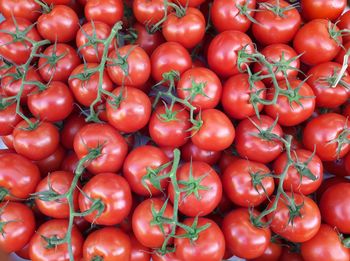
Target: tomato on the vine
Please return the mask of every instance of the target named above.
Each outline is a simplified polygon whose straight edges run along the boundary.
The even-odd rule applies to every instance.
[[[123,5],[123,1],[119,0],[88,0],[85,5],[84,10],[85,16],[88,21],[96,21],[103,22],[111,26],[112,26],[117,22],[122,20],[124,9]]]

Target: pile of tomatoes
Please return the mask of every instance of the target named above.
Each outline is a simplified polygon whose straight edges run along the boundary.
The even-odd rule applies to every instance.
[[[0,150],[0,250],[34,261],[149,261],[218,261],[236,256],[248,260],[262,260],[350,261],[350,181],[345,177],[350,176],[350,88],[350,11],[345,11],[346,0],[303,0],[299,3],[274,0],[0,0],[0,11],[4,18],[0,25],[0,136],[7,149]]]

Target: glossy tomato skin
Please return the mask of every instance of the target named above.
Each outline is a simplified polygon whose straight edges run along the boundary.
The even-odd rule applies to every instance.
[[[332,24],[330,25],[328,20],[324,19],[315,19],[305,24],[297,33],[293,41],[293,45],[298,54],[305,53],[299,58],[302,62],[308,65],[316,65],[321,63],[330,61],[335,58],[340,49],[340,44],[342,43],[342,39],[339,35],[337,38],[338,43],[332,38],[331,38],[328,30],[329,26],[334,27],[335,31],[339,31],[338,27]]]
[[[4,58],[12,63],[19,65],[26,63],[26,62],[30,56],[32,45],[29,41],[17,41],[13,42],[13,37],[9,34],[5,32],[7,31],[12,33],[16,33],[16,24],[18,29],[18,30],[22,32],[31,26],[31,22],[25,18],[15,17],[17,18],[7,19],[0,23],[0,30],[3,30],[0,33],[0,55]],[[25,35],[25,36],[36,42],[42,40],[38,32],[34,26]]]
[[[137,194],[143,196],[156,196],[161,195],[162,192],[166,187],[169,181],[166,179],[160,180],[158,185],[160,186],[161,190],[154,186],[149,179],[144,180],[145,176],[152,170],[157,170],[157,176],[164,175],[170,171],[170,166],[165,168],[164,167],[165,164],[169,163],[169,159],[161,149],[155,146],[145,145],[136,148],[128,154],[124,162],[123,169],[123,174],[130,186],[132,191]],[[163,167],[163,170],[159,169]]]
[[[311,120],[306,126],[304,130],[303,137],[303,143],[306,149],[312,151],[316,148],[316,154],[324,161],[332,161],[338,158],[342,158],[348,153],[350,149],[349,144],[344,144],[340,147],[339,154],[337,150],[338,146],[337,142],[330,143],[330,141],[335,140],[343,132],[346,127],[346,118],[340,114],[334,113],[328,113],[319,116]]]
[[[96,21],[103,22],[109,25],[110,26],[112,26],[117,22],[122,20],[124,10],[123,3],[121,0],[88,0],[84,8],[84,10],[85,16],[88,21]]]
[[[197,228],[208,224],[210,225],[207,229],[199,233],[197,238],[193,240],[188,238],[176,238],[174,242],[176,246],[175,254],[180,260],[193,261],[197,260],[208,261],[221,261],[223,258],[225,250],[225,239],[223,233],[215,222],[209,219],[205,218],[198,218]],[[186,218],[183,223],[188,226],[191,227],[194,221],[194,218]],[[180,236],[187,233],[183,228],[179,228],[175,234]]]
[[[60,169],[61,165],[66,154],[66,152],[64,148],[60,145],[59,145],[56,151],[52,154],[46,158],[39,161],[36,161],[35,163],[38,167],[43,177],[45,177],[47,174]]]
[[[140,0],[134,0],[133,3],[132,10],[133,8],[133,13],[137,21],[142,24],[151,26],[157,23],[164,17],[165,13],[165,6],[163,1],[161,0],[154,0],[150,1]],[[168,11],[170,11],[170,7],[169,6]]]
[[[13,17],[19,17],[24,18],[32,22],[35,22],[40,15],[40,5],[33,0],[23,0],[19,1],[13,0],[7,1],[9,0],[0,0],[0,11],[2,14],[6,19],[10,19]]]
[[[313,200],[307,197],[293,192],[293,196],[296,205],[300,207],[300,216],[294,217],[292,224],[290,221],[290,213],[289,204],[287,200],[282,196],[278,201],[276,210],[266,216],[268,220],[272,220],[270,227],[273,232],[292,242],[298,243],[307,241],[314,237],[317,233],[320,227],[321,223],[321,216],[319,208]],[[275,197],[270,203],[268,207],[270,208],[276,199]],[[292,193],[287,192],[288,197],[291,198],[292,197]]]
[[[2,228],[2,234],[0,237],[0,244],[1,250],[8,253],[21,250],[27,244],[34,233],[35,229],[35,218],[33,212],[30,208],[25,205],[21,203],[11,202],[0,203],[0,223],[5,225]]]
[[[52,248],[47,248],[47,242],[43,240],[42,236],[49,238],[55,236],[60,239],[64,238],[67,232],[68,228],[68,220],[60,219],[53,219],[48,221],[41,225],[30,241],[29,246],[30,259],[34,261],[68,261],[69,257],[68,244],[64,243]],[[77,228],[73,226],[71,237],[72,238],[71,245],[73,252],[74,258],[78,260],[82,256],[82,252],[83,238],[81,234]]]
[[[59,81],[66,82],[68,79],[71,73],[81,62],[79,57],[75,49],[69,45],[61,43],[57,43],[57,44],[51,45],[45,49],[43,53],[44,57],[40,57],[38,65],[40,76],[47,82],[55,81]],[[50,59],[56,60],[56,64],[51,63]]]
[[[150,261],[151,257],[151,250],[148,248],[144,246],[136,239],[134,235],[130,235],[131,245],[131,250],[130,261]]]
[[[336,177],[332,177],[324,179],[321,185],[316,192],[316,199],[318,203],[319,203],[322,197],[322,196],[326,190],[336,184],[340,183],[344,183],[349,182],[349,180],[343,177],[335,176]]]
[[[337,231],[330,226],[326,224],[322,224],[317,234],[313,238],[306,242],[301,245],[301,253],[305,261],[310,261],[317,260],[321,261],[336,260],[350,260],[350,254],[349,249],[345,247],[342,243]]]
[[[151,198],[145,200],[139,204],[136,208],[132,217],[132,225],[133,231],[137,240],[143,245],[147,247],[153,248],[157,248],[161,247],[167,235],[171,232],[172,226],[169,224],[163,224],[164,234],[162,232],[159,225],[152,225],[151,223],[154,219],[152,212],[152,206],[157,214],[159,212],[164,204],[164,200],[157,198]],[[173,218],[173,208],[170,203],[167,203],[163,217],[168,218]]]
[[[285,191],[290,191],[299,193],[304,195],[308,195],[314,192],[318,189],[321,184],[323,180],[323,166],[322,162],[319,157],[315,155],[310,151],[302,149],[296,150],[291,152],[292,160],[296,163],[289,167],[285,178],[283,183],[283,187]],[[288,157],[286,152],[278,157],[275,161],[273,165],[274,173],[277,175],[281,175],[284,171],[286,167],[288,161]],[[306,167],[313,175],[317,180],[313,180],[303,175],[302,178],[298,169],[302,169]],[[294,167],[302,163],[301,167]],[[307,165],[304,163],[308,162]],[[278,178],[276,181],[279,182]]]
[[[279,259],[282,253],[282,249],[281,242],[277,241],[278,242],[274,242],[271,240],[269,244],[264,253],[260,256],[256,258],[252,259],[252,261],[278,261],[281,259]]]
[[[51,42],[66,43],[72,41],[75,37],[76,33],[79,28],[79,19],[77,15],[73,9],[65,5],[58,5],[54,6],[50,12],[42,14],[38,19],[37,27],[40,35]]]
[[[116,101],[109,97],[106,104],[106,109],[107,117],[109,124],[116,128],[118,130],[122,132],[129,133],[135,132],[141,129],[146,126],[149,120],[151,113],[151,102],[147,95],[142,91],[136,88],[127,86],[116,88],[112,93],[117,97],[121,97],[121,101]]]
[[[13,132],[14,126],[15,126],[21,121],[21,117],[16,113],[16,103],[14,103],[10,105],[3,109],[0,109],[0,135],[3,136],[9,135]]]
[[[79,130],[87,124],[85,121],[84,117],[77,114],[73,112],[70,116],[65,119],[63,128],[61,129],[60,136],[60,140],[62,145],[67,149],[73,149],[74,138],[75,136],[79,131]]]
[[[130,188],[127,182],[123,177],[113,173],[102,173],[95,176],[89,180],[87,184],[83,188],[83,192],[79,196],[79,207],[81,212],[89,210],[92,204],[90,198],[94,200],[101,200],[104,205],[104,210],[100,216],[96,216],[99,212],[95,211],[91,214],[84,217],[87,221],[102,225],[114,225],[119,223],[130,213],[132,202],[132,196]]]
[[[131,244],[130,237],[118,228],[112,227],[105,227],[91,233],[87,238],[84,243],[83,248],[83,254],[84,260],[92,260],[97,257],[99,257],[106,261],[110,260],[116,261],[120,261],[129,260],[131,254],[131,250],[132,246]]]
[[[350,11],[346,11],[339,17],[339,21],[337,25],[339,28],[340,29],[350,29]],[[348,35],[344,35],[343,38],[344,43],[348,43],[350,39],[350,36]]]
[[[36,193],[42,193],[49,190],[50,188],[56,193],[61,195],[67,193],[71,186],[74,177],[73,173],[65,171],[54,171],[56,172],[49,173],[49,175],[40,181],[36,189]],[[54,218],[60,219],[69,218],[70,213],[67,199],[63,199],[50,201],[40,199],[40,196],[35,198],[35,203],[38,208],[40,212],[47,216]],[[78,202],[79,190],[75,189],[73,196],[73,203],[76,210],[78,206]]]
[[[235,137],[235,130],[233,125],[229,118],[225,114],[219,110],[215,109],[208,109],[201,112],[201,118],[202,124],[199,130],[192,130],[192,142],[201,149],[215,151],[219,151],[223,150],[227,148],[232,144]],[[197,116],[197,120],[200,118]]]
[[[27,122],[24,120],[17,124],[13,132],[14,140],[13,144],[15,149],[17,153],[22,155],[29,159],[34,160],[41,160],[49,156],[57,150],[59,143],[59,132],[55,125],[51,123],[47,122],[40,122],[33,130],[27,129],[29,127]],[[35,119],[30,119],[31,123],[35,123]]]
[[[136,31],[137,37],[134,43],[135,44],[136,44],[143,49],[150,56],[151,56],[154,50],[160,45],[165,42],[165,40],[161,32],[159,31],[153,32],[155,33],[148,32],[146,26],[138,22],[137,22],[133,25],[133,29]]]
[[[239,73],[239,69],[245,69],[246,63],[242,64],[241,65],[237,64],[238,56],[238,52],[244,49],[246,53],[254,53],[254,48],[252,42],[248,35],[239,31],[226,31],[217,35],[211,42],[208,49],[208,53],[207,58],[209,66],[215,73],[220,76],[226,78],[234,75]]]
[[[305,20],[308,21],[315,19],[327,19],[333,21],[337,20],[337,18],[341,15],[345,8],[347,4],[347,1],[343,0],[330,1],[312,0],[302,0],[301,5],[302,15]]]
[[[350,232],[350,211],[349,207],[350,197],[350,183],[339,183],[333,185],[326,190],[323,194],[320,201],[320,208],[323,220],[328,224],[333,227],[337,227],[338,230],[342,233],[346,233],[346,234]]]
[[[221,177],[223,186],[225,193],[230,200],[236,205],[244,207],[253,207],[258,206],[266,200],[274,191],[275,186],[273,178],[266,176],[260,180],[260,184],[254,185],[254,179],[251,175],[256,175],[260,176],[272,173],[266,165],[256,162],[246,160],[242,159],[237,159],[228,166]]]
[[[271,236],[271,232],[269,228],[258,228],[253,225],[250,220],[250,215],[248,209],[242,208],[237,209],[233,210],[226,215],[223,221],[222,228],[225,238],[227,246],[232,252],[236,256],[247,259],[252,259],[261,256],[264,252],[268,246]],[[254,210],[254,215],[260,214]]]
[[[1,139],[2,141],[7,148],[13,151],[14,151],[13,140],[13,136],[12,134],[8,134],[10,135],[2,136]]]
[[[91,173],[96,174],[104,172],[117,172],[121,168],[128,151],[128,147],[126,142],[124,138],[114,128],[109,125],[105,124],[92,123],[84,126],[76,135],[74,139],[74,150],[80,160],[89,153],[89,149],[95,149],[100,147],[101,155],[96,158],[92,160],[88,163],[87,168]]]
[[[213,164],[217,163],[220,158],[221,154],[221,151],[204,150],[195,145],[190,139],[186,144],[181,147],[181,153],[182,159],[183,159],[188,162],[193,161],[201,161],[206,163],[210,165],[215,165]]]
[[[177,179],[179,182],[179,188],[186,188],[185,184],[187,181],[187,188],[195,187],[199,197],[198,197],[193,193],[189,194],[185,192],[180,193],[179,207],[179,211],[189,217],[204,216],[210,214],[218,205],[222,196],[222,186],[220,178],[213,168],[204,162],[193,161],[183,164],[177,171]],[[168,194],[172,202],[174,202],[175,192],[173,185],[170,182],[168,189]],[[199,186],[207,187],[204,189],[200,188]]]

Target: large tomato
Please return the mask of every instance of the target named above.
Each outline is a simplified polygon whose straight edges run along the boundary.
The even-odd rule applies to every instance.
[[[123,16],[124,9],[123,5],[123,1],[119,0],[88,0],[84,8],[84,10],[85,16],[88,21],[96,21],[103,22],[111,26],[112,26],[119,21],[121,21]]]
[[[333,21],[337,20],[337,18],[341,15],[345,8],[347,4],[347,0],[334,0],[330,1],[314,0],[301,0],[301,9],[303,18],[308,21],[315,19],[320,19],[318,18],[327,19]]]
[[[3,136],[9,135],[13,132],[14,126],[15,126],[21,121],[21,117],[17,114],[16,109],[16,105],[17,104],[13,103],[5,107],[0,107],[0,135]]]
[[[271,240],[269,244],[264,253],[260,256],[250,260],[253,261],[281,261],[280,258],[280,257],[282,253],[282,249],[281,242],[278,240]],[[294,260],[290,260],[288,261],[292,261]]]
[[[43,159],[38,161],[35,161],[35,163],[38,167],[42,175],[43,176],[47,176],[47,174],[57,170],[60,170],[61,164],[63,162],[66,152],[64,148],[60,145],[59,146],[55,152],[46,158]]]
[[[133,13],[137,21],[142,24],[146,26],[151,26],[159,22],[164,17],[166,10],[166,8],[163,0],[134,0],[133,3],[132,10],[133,8]],[[170,7],[168,7],[167,11],[170,11]]]
[[[210,165],[214,165],[220,158],[221,154],[221,151],[204,150],[195,145],[190,139],[186,144],[181,147],[181,155],[182,159],[188,162],[193,161],[201,161],[206,163]]]
[[[32,22],[35,22],[40,15],[41,8],[40,6],[36,1],[32,0],[0,0],[0,12],[6,19],[10,19],[13,17],[19,17],[27,19]]]

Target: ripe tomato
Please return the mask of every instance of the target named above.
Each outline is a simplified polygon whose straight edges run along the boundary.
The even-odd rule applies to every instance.
[[[172,228],[172,224],[162,224],[157,221],[157,217],[162,217],[171,219],[173,216],[173,208],[170,203],[167,203],[164,212],[160,212],[165,202],[161,199],[157,198],[149,198],[140,203],[136,208],[132,217],[132,225],[133,231],[137,240],[143,245],[147,247],[153,248],[157,248],[161,247],[167,235],[171,232]],[[155,216],[153,216],[153,211],[158,214]],[[160,226],[162,226],[162,231],[160,227]]]
[[[222,228],[225,238],[227,247],[231,250],[233,254],[239,257],[247,259],[251,259],[256,258],[262,255],[268,246],[271,237],[271,233],[269,227],[260,228],[253,225],[250,220],[250,215],[248,209],[242,208],[237,209],[233,210],[226,215],[223,221]],[[255,216],[259,215],[259,211],[253,210],[253,215]]]
[[[13,151],[14,151],[13,140],[13,136],[11,133],[10,135],[2,136],[1,139],[5,146],[9,149]]]
[[[106,103],[106,111],[107,115],[108,123],[114,127],[118,130],[127,133],[135,132],[146,126],[149,120],[151,113],[151,104],[150,100],[146,94],[142,91],[133,87],[125,86],[116,88],[113,92],[114,96],[118,97],[117,100],[112,97],[109,97]]]
[[[69,42],[75,39],[76,34],[79,29],[79,19],[77,15],[73,9],[65,5],[58,5],[53,7],[49,13],[44,13],[38,18],[37,25],[38,30],[41,36],[46,39],[52,42],[65,43]]]
[[[346,11],[340,16],[339,21],[337,24],[337,25],[341,30],[346,29],[350,29],[350,11]],[[343,37],[343,39],[344,43],[348,43],[350,39],[350,36],[346,34]]]
[[[87,237],[84,243],[83,248],[83,254],[84,260],[93,260],[99,258],[103,260],[108,260],[119,261],[130,260],[131,250],[132,247],[130,239],[128,235],[118,228],[112,227],[104,227],[93,232]]]
[[[332,177],[324,179],[321,185],[318,189],[315,194],[316,194],[316,201],[319,203],[321,199],[322,196],[326,190],[336,184],[340,183],[344,183],[349,182],[349,180],[343,177],[334,176],[336,177]]]
[[[52,246],[53,245],[48,245],[47,241],[43,239],[43,237],[48,238],[54,237],[59,239],[63,239],[67,233],[68,227],[68,221],[63,219],[52,219],[42,224],[32,238],[30,242],[29,247],[30,259],[34,261],[54,261],[61,260],[68,261],[69,257],[68,244],[66,243],[61,244]],[[77,227],[73,226],[71,237],[71,246],[73,250],[74,259],[78,260],[82,256],[82,252],[83,238],[80,232]]]
[[[148,31],[145,25],[144,25],[137,22],[133,25],[133,29],[134,29],[137,36],[137,37],[134,42],[134,44],[136,44],[143,49],[150,56],[151,56],[154,50],[165,41],[164,37],[160,31],[157,31],[153,33]]]
[[[350,253],[348,248],[343,245],[339,236],[335,229],[330,226],[326,224],[322,224],[317,234],[313,238],[306,242],[302,243],[301,248],[301,253],[305,261],[312,261],[317,260],[321,261],[336,260],[350,260]]]
[[[226,78],[233,75],[238,74],[240,71],[245,69],[247,65],[245,62],[241,64],[238,63],[239,53],[240,51],[244,50],[245,53],[254,53],[254,48],[252,42],[248,35],[239,31],[226,31],[217,35],[211,42],[209,46],[208,51],[207,58],[209,66],[212,70],[220,76]]]
[[[218,104],[220,100],[222,90],[222,86],[220,80],[214,72],[206,68],[202,67],[196,67],[188,70],[182,74],[178,82],[176,87],[179,98],[187,100],[195,107],[199,110],[211,109],[215,108]]]
[[[21,117],[16,113],[16,105],[17,104],[13,103],[5,107],[1,107],[0,110],[0,135],[3,136],[9,135],[13,132],[14,126],[15,126],[21,121]]]
[[[131,252],[130,261],[150,261],[151,257],[151,250],[148,248],[144,246],[136,239],[134,235],[130,235],[131,245]]]
[[[61,81],[66,82],[68,79],[72,71],[81,63],[78,55],[74,48],[69,45],[61,43],[57,43],[46,48],[39,60],[38,66],[40,75],[46,82],[57,81]]]
[[[179,211],[189,217],[201,216],[205,216],[211,213],[218,205],[222,196],[222,185],[219,176],[211,166],[206,163],[197,161],[189,162],[184,164],[178,169],[176,174],[180,190],[181,190],[179,204]],[[168,194],[172,202],[174,202],[175,192],[172,182],[170,183],[168,189]]]
[[[328,224],[333,227],[337,227],[338,230],[342,233],[346,233],[346,234],[350,232],[350,210],[349,206],[350,202],[350,183],[339,183],[331,186],[324,192],[321,198],[320,203],[320,209],[322,216],[323,220]]]
[[[123,3],[121,0],[88,0],[85,5],[84,10],[85,16],[88,21],[96,21],[103,22],[111,26],[112,26],[117,22],[122,20],[124,10]]]
[[[203,111],[198,115],[196,119],[200,121],[201,126],[198,130],[194,129],[192,131],[192,135],[191,139],[194,144],[200,148],[205,150],[220,151],[225,149],[229,147],[232,143],[234,139],[235,135],[235,130],[233,125],[229,118],[225,114],[219,110],[215,109],[208,109]]]
[[[128,151],[128,147],[124,138],[114,128],[109,125],[105,124],[92,123],[86,125],[78,131],[74,139],[74,150],[80,160],[84,157],[92,150],[96,150],[100,152],[98,157],[87,162],[87,168],[91,173],[96,174],[106,172],[117,172],[121,168]]]
[[[267,218],[268,220],[272,220],[270,226],[272,231],[277,234],[281,236],[289,241],[297,243],[304,242],[308,241],[316,235],[320,227],[321,223],[321,216],[319,208],[313,200],[307,197],[300,194],[287,192],[286,194],[289,198],[293,198],[295,206],[298,210],[292,210],[296,212],[291,213],[292,207],[287,199],[282,195],[278,200],[277,209],[268,215]],[[269,208],[273,205],[276,198],[273,198],[268,207]]]
[[[273,177],[265,175],[271,173],[268,167],[263,164],[256,162],[241,159],[237,159],[237,160],[231,163],[225,170],[222,177],[222,182],[224,190],[228,198],[236,205],[244,207],[253,207],[258,206],[271,196],[274,191],[275,187]]]
[[[220,158],[221,155],[221,151],[204,150],[195,145],[190,139],[186,144],[181,147],[181,153],[182,159],[188,162],[192,160],[195,161],[201,161],[206,163],[210,165],[214,165]]]
[[[265,106],[265,112],[271,117],[275,119],[278,117],[278,124],[285,126],[294,126],[299,124],[303,122],[309,118],[314,111],[315,107],[315,97],[311,87],[308,84],[297,79],[291,79],[287,81],[289,82],[283,81],[279,81],[279,87],[284,91],[279,94],[275,104]],[[275,87],[267,91],[267,99],[272,101],[276,91]]]
[[[36,189],[36,194],[38,194],[35,199],[35,203],[38,208],[40,212],[47,216],[60,219],[69,218],[69,214],[70,215],[68,202],[66,198],[64,198],[57,200],[50,200],[46,197],[40,195],[40,193],[44,193],[50,191],[58,195],[61,195],[67,193],[71,186],[74,176],[71,172],[63,171],[54,171],[56,172],[49,173],[48,176],[41,180],[38,185]],[[76,188],[73,194],[73,202],[76,210],[78,206],[78,200],[79,192]]]
[[[250,261],[279,261],[282,253],[282,249],[281,242],[277,241],[278,242],[275,242],[271,240],[268,246],[263,254],[259,257],[253,259]]]
[[[349,38],[348,42],[346,42],[344,41],[346,40],[342,40],[346,43],[344,45],[344,48],[341,48],[336,57],[335,60],[337,63],[342,64],[344,63],[344,58],[346,53],[350,48],[350,40]],[[350,62],[348,62],[347,74],[348,73],[349,75],[350,69],[349,64]],[[350,27],[350,21],[349,23],[349,29]],[[343,39],[347,39],[344,37],[343,37]]]
[[[59,146],[55,152],[46,158],[39,161],[36,161],[35,163],[38,167],[43,177],[47,176],[47,174],[57,170],[60,170],[61,164],[62,163],[65,156],[66,152],[62,146],[60,144]]]
[[[335,58],[340,49],[340,45],[342,44],[342,40],[341,36],[338,36],[339,30],[337,26],[333,24],[329,23],[329,21],[325,19],[316,19],[307,23],[299,30],[295,36],[293,43],[294,48],[298,54],[304,53],[300,58],[302,62],[308,65],[316,65],[321,63],[330,61]]]
[[[164,167],[165,164],[169,163],[169,159],[161,149],[150,145],[144,145],[136,148],[128,154],[124,162],[123,170],[123,174],[130,186],[132,191],[138,195],[147,196],[158,196],[163,192],[169,181],[167,179],[157,180],[156,178],[160,176],[164,175],[170,171],[170,167]]]
[[[84,117],[80,116],[80,115],[73,112],[70,116],[65,119],[63,127],[61,130],[60,135],[61,144],[67,149],[73,149],[74,138],[81,128],[85,126],[86,124]]]
[[[345,8],[347,4],[346,0],[325,1],[319,0],[301,0],[301,5],[302,15],[305,20],[309,21],[315,19],[325,19],[333,21],[337,20],[337,18],[341,15]]]
[[[165,8],[164,1],[162,0],[135,0],[133,1],[133,5],[132,7],[133,13],[137,21],[142,24],[147,26],[151,26],[157,23],[164,17],[165,13]],[[171,11],[169,6],[167,11]]]
[[[85,185],[82,190],[84,192],[79,195],[79,207],[81,212],[89,210],[93,203],[92,201],[100,200],[104,208],[102,213],[98,217],[98,212],[96,211],[84,217],[88,222],[103,225],[115,225],[121,222],[130,212],[132,203],[132,194],[129,185],[126,180],[122,177],[113,173],[102,173],[91,178]]]
[[[24,18],[16,17],[18,18],[6,19],[0,23],[0,56],[1,56],[12,63],[19,65],[26,63],[30,56],[32,48],[32,44],[27,40],[23,38],[28,38],[32,40],[37,42],[41,40],[41,38],[38,32],[35,27],[33,27],[30,21]],[[15,41],[13,37],[10,33],[18,35],[19,39]],[[30,31],[26,31],[29,27]],[[21,36],[17,34],[25,34]]]
[[[350,149],[350,145],[345,141],[348,137],[346,130],[347,130],[347,119],[343,116],[339,114],[335,113],[326,113],[318,116],[310,121],[306,126],[303,133],[303,142],[306,149],[313,151],[316,147],[316,152],[320,159],[324,161],[332,161],[338,158],[342,158],[344,156],[348,153]]]
[[[239,155],[244,158],[255,161],[263,163],[268,163],[274,160],[282,153],[283,149],[283,145],[279,138],[283,136],[283,131],[278,123],[275,124],[273,119],[268,116],[262,115],[261,114],[260,119],[256,116],[249,119],[242,120],[238,125],[236,129],[235,147]]]
[[[33,0],[19,0],[21,1],[13,0],[0,0],[0,12],[6,19],[10,19],[13,17],[19,17],[24,18],[32,22],[35,22],[40,15],[40,10],[41,8],[39,4]]]
[[[0,246],[1,250],[8,253],[21,250],[29,241],[35,231],[35,218],[33,213],[31,209],[25,205],[20,203],[12,202],[5,202],[0,204],[0,219],[1,225]]]
[[[176,247],[175,253],[178,258],[182,260],[191,261],[199,260],[204,261],[221,261],[223,258],[225,250],[225,239],[223,233],[215,222],[209,219],[205,218],[199,218],[196,220],[193,218],[187,218],[182,223],[195,230],[203,226],[209,225],[209,227],[203,231],[199,232],[197,237],[191,238],[181,238],[181,236],[191,232],[185,230],[181,227],[177,230],[176,235],[180,237],[175,239],[174,243]]]
[[[224,172],[229,165],[233,162],[239,159],[240,159],[237,152],[236,153],[234,146],[231,150],[230,148],[228,149],[223,151],[220,158],[219,164],[219,168],[221,172],[221,173],[225,173]]]

